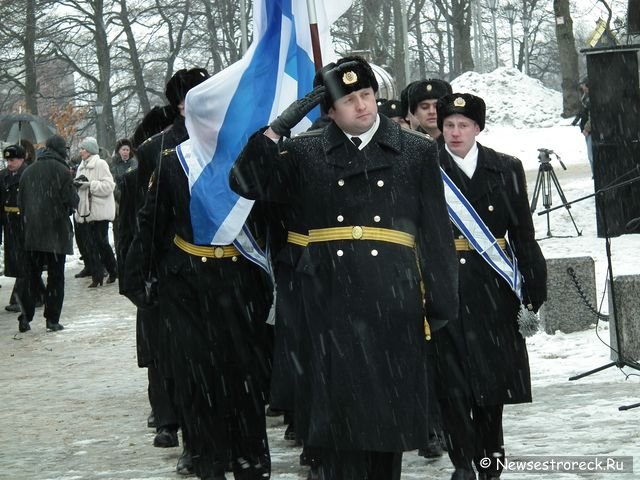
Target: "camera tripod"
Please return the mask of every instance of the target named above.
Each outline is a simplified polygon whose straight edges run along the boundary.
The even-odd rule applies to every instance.
[[[538,157],[540,164],[533,193],[530,210],[532,214],[536,209],[540,193],[542,193],[542,203],[546,211],[547,227],[547,238],[552,237],[550,225],[549,209],[552,207],[552,196],[551,185],[553,184],[563,203],[570,217],[578,236],[581,236],[582,232],[578,228],[570,210],[568,203],[551,163],[551,154],[555,155],[564,170],[566,170],[565,166],[558,155],[551,150],[542,148],[537,150],[540,152]]]

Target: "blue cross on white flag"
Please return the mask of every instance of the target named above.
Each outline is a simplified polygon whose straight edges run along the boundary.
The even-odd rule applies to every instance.
[[[191,217],[194,243],[201,245],[224,245],[233,243],[252,260],[262,265],[262,260],[253,258],[240,247],[248,243],[242,232],[244,223],[254,203],[239,196],[230,190],[228,183],[229,170],[251,134],[271,121],[292,102],[310,92],[315,71],[312,52],[308,7],[308,2],[315,2],[320,43],[325,63],[334,59],[329,30],[330,25],[349,8],[353,0],[255,0],[253,8],[253,41],[242,59],[190,90],[185,101],[186,124],[190,139],[178,146],[178,155],[189,181],[191,196]],[[299,131],[309,127],[313,119],[308,117],[299,126]]]

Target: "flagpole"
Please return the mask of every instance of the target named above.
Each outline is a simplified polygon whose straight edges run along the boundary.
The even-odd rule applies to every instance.
[[[316,8],[315,0],[307,0],[307,6],[310,25],[310,29],[312,46],[312,50],[314,59],[314,63],[316,71],[318,71],[323,68],[322,55],[320,45]]]

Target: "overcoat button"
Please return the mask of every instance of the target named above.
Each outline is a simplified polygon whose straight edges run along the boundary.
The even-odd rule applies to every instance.
[[[337,217],[337,221],[339,222],[343,222],[344,221],[344,217],[342,215],[338,215]]]
[[[460,260],[460,264],[464,264],[466,263],[466,259],[465,258],[461,258]]]
[[[375,249],[371,251],[371,255],[375,257],[376,256],[378,255],[378,251]]]
[[[201,257],[201,259],[202,263],[206,263],[208,259],[206,258],[208,257]]]
[[[381,221],[381,217],[378,215],[377,215],[373,217],[374,222],[376,222],[377,223]]]
[[[339,186],[344,186],[345,182],[344,179],[339,179],[337,183],[338,183]]]
[[[379,187],[383,187],[384,185],[384,181],[382,180],[378,180],[377,185]]]
[[[493,205],[489,205],[488,207],[488,211],[492,212],[494,211],[494,207]]]
[[[342,257],[344,253],[342,250],[337,250],[337,252],[336,253],[338,257]]]
[[[233,256],[232,259],[233,262],[237,262],[238,261],[238,257],[237,256]]]
[[[465,238],[464,235],[460,235],[459,234],[458,239],[464,239]]]

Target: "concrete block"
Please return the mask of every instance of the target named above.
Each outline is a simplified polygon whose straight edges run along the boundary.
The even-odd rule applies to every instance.
[[[638,361],[640,357],[640,305],[638,301],[640,297],[640,275],[625,275],[623,276],[615,276],[613,285],[615,296],[615,320],[612,314],[613,310],[612,291],[609,286],[610,337],[611,345],[611,357],[612,361],[618,361],[618,350],[622,355],[622,359]],[[617,336],[618,330],[620,334],[619,340]]]
[[[587,302],[595,309],[597,305],[596,297],[595,266],[593,258],[589,257],[574,257],[572,258],[563,258],[547,259],[548,278],[547,283],[548,299],[539,311],[541,322],[547,334],[554,334],[558,330],[564,333],[587,330],[597,321],[597,315],[587,306]]]

